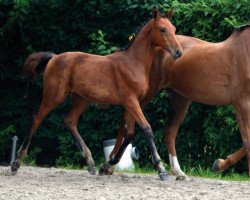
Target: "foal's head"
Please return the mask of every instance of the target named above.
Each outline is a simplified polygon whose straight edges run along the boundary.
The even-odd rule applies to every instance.
[[[162,15],[157,9],[158,8],[153,8],[152,15],[153,15],[154,23],[153,33],[154,41],[156,45],[160,46],[170,52],[175,59],[176,59],[182,56],[183,50],[179,42],[177,41],[175,33],[176,29],[169,20],[172,16],[173,12],[173,10],[169,10],[169,11]]]

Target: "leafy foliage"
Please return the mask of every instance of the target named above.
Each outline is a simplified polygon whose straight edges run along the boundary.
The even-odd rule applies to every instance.
[[[150,11],[156,4],[163,10],[172,7],[176,10],[172,21],[176,25],[178,33],[197,37],[210,41],[220,41],[226,39],[235,27],[248,22],[250,14],[250,7],[249,0],[198,0],[191,1],[179,0],[165,1],[145,0],[141,1],[123,0],[86,0],[52,0],[48,1],[36,0],[1,0],[0,5],[0,96],[0,151],[0,163],[9,163],[11,138],[15,134],[19,135],[19,146],[27,131],[32,113],[37,111],[42,97],[42,83],[41,79],[33,81],[28,91],[28,99],[23,99],[27,85],[22,78],[22,67],[25,59],[30,53],[40,51],[52,51],[58,53],[68,51],[82,51],[100,54],[109,54],[115,50],[114,46],[121,47],[127,43],[128,36],[135,31],[136,27],[142,22],[147,21],[150,17]],[[181,127],[177,139],[177,151],[181,165],[190,167],[201,166],[206,168],[210,166],[216,157],[224,157],[233,152],[242,145],[238,128],[235,119],[232,107],[228,106],[207,106],[193,103],[184,122]],[[70,105],[70,97],[66,102],[60,106],[47,117],[35,135],[28,156],[26,160],[35,160],[38,165],[82,165],[83,161],[79,152],[70,135],[63,124],[63,116],[65,116]],[[80,120],[78,128],[83,138],[90,148],[96,161],[103,161],[102,141],[115,137],[119,124],[119,119],[124,109],[118,106],[109,106],[108,108],[96,107],[91,104]],[[170,109],[167,92],[163,89],[145,109],[145,113],[151,124],[155,133],[156,144],[160,154],[164,160],[168,160],[168,154],[164,143],[163,128],[169,117]],[[149,150],[142,135],[142,131],[137,126],[134,143],[140,151],[140,165],[150,161],[150,155]],[[236,166],[237,171],[245,171],[246,163]]]

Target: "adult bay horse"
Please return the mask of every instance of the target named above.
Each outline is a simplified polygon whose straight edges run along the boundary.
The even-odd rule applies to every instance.
[[[111,104],[122,105],[125,109],[142,128],[144,132],[152,154],[153,162],[157,169],[162,180],[166,180],[167,176],[155,146],[153,138],[153,133],[150,125],[145,118],[140,107],[139,100],[145,96],[148,86],[149,74],[155,46],[160,46],[170,52],[175,59],[179,58],[182,54],[182,49],[175,36],[175,28],[168,19],[173,15],[171,10],[162,16],[155,7],[152,12],[153,18],[144,26],[135,39],[132,45],[126,51],[120,52],[105,56],[96,55],[79,52],[68,52],[57,55],[47,52],[43,52],[32,54],[27,58],[25,65],[26,77],[31,78],[38,72],[44,70],[43,81],[44,86],[43,93],[43,99],[40,108],[22,145],[18,152],[17,159],[12,163],[11,170],[15,172],[20,166],[20,164],[27,152],[32,136],[48,113],[61,104],[70,92],[72,95],[72,105],[65,119],[66,124],[82,153],[82,154],[88,165],[88,170],[91,174],[95,174],[95,164],[92,158],[91,153],[87,146],[82,139],[77,129],[77,123],[81,113],[85,110],[89,102],[92,101],[98,104]],[[124,151],[131,140],[130,129],[129,131],[115,156],[109,162],[102,166],[101,171],[108,173],[109,169],[119,161]]]
[[[160,89],[165,87],[171,89],[169,97],[173,110],[169,121],[164,130],[166,144],[169,152],[169,156],[171,171],[179,177],[176,178],[185,178],[186,176],[180,168],[176,154],[175,143],[176,136],[180,125],[184,119],[191,101],[195,101],[200,103],[212,105],[224,105],[229,104],[234,107],[244,146],[238,151],[232,155],[225,161],[221,159],[216,161],[214,165],[214,170],[222,170],[235,162],[243,156],[247,154],[248,158],[249,176],[250,174],[250,82],[250,29],[248,25],[236,29],[228,39],[219,43],[211,43],[193,38],[182,36],[177,37],[185,52],[181,58],[175,61],[169,55],[161,49],[156,49],[151,69],[150,77],[149,90],[145,98],[141,101],[141,105],[145,106]],[[120,145],[125,132],[124,124],[122,124],[119,130],[115,147],[109,158],[112,158],[117,149]]]

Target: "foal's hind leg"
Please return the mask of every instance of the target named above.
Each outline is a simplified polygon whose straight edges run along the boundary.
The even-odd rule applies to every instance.
[[[165,135],[165,140],[166,144],[169,154],[169,160],[172,174],[177,175],[177,180],[185,180],[186,176],[184,172],[182,171],[178,162],[175,145],[176,135],[177,137],[178,130],[185,117],[189,107],[191,101],[186,99],[178,94],[172,91],[169,91],[169,97],[172,108],[172,112],[171,112],[169,121],[166,126],[164,131]]]
[[[27,154],[28,149],[33,135],[43,120],[47,115],[47,114],[55,108],[61,103],[62,103],[66,95],[66,93],[62,98],[58,99],[54,98],[43,98],[42,104],[41,105],[39,111],[35,117],[29,131],[24,140],[17,154],[17,159],[13,162],[11,166],[11,170],[12,172],[16,172],[20,166],[21,162]]]
[[[248,161],[248,165],[249,175],[250,177],[250,101],[248,100],[242,101],[238,103],[239,104],[234,105],[236,116],[237,121],[239,126],[242,139],[245,149]]]
[[[77,127],[78,120],[80,116],[84,111],[86,108],[88,104],[88,101],[85,99],[75,94],[73,94],[72,97],[72,105],[65,119],[65,123],[68,128],[70,131],[77,145],[81,152],[83,157],[86,161],[88,165],[88,169],[89,173],[93,175],[96,173],[95,164],[92,158],[91,152],[90,151],[78,132]]]
[[[56,84],[54,84],[53,77],[47,76],[47,78],[44,77],[44,84],[43,99],[38,112],[34,119],[34,120],[29,130],[28,134],[27,134],[23,143],[17,154],[17,159],[12,163],[11,168],[12,172],[16,172],[20,166],[21,162],[26,155],[33,135],[47,114],[63,102],[68,93],[67,87],[67,82],[65,81],[64,80]]]

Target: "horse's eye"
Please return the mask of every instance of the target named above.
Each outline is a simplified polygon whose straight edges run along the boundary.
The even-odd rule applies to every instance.
[[[166,31],[166,29],[165,28],[161,28],[159,29],[161,33],[165,33]]]

